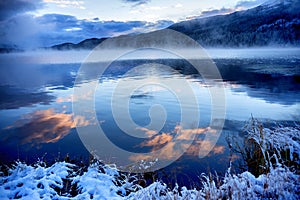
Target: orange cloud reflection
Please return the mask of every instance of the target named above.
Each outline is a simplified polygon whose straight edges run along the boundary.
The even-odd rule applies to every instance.
[[[204,134],[216,134],[217,130],[209,127],[204,128],[188,129],[184,129],[179,125],[174,128],[174,130],[168,133],[157,134],[157,131],[150,130],[145,128],[139,130],[145,131],[145,133],[151,137],[147,140],[140,144],[141,147],[152,147],[151,151],[152,155],[140,155],[129,158],[133,161],[146,160],[152,160],[157,158],[161,160],[170,160],[176,158],[182,154],[181,148],[186,149],[185,154],[191,156],[197,156],[207,154],[210,150],[210,153],[206,156],[210,156],[213,154],[223,154],[225,150],[225,146],[215,145],[211,142],[206,140],[200,140],[197,136]],[[162,148],[162,144],[164,149],[163,151],[157,151]],[[190,144],[191,140],[194,140],[192,144]]]
[[[25,116],[21,119],[17,121],[11,126],[6,129],[17,129],[15,131],[16,137],[20,139],[20,143],[23,144],[29,143],[33,145],[44,143],[54,143],[58,141],[64,137],[69,134],[71,129],[77,126],[86,126],[91,123],[83,117],[79,116],[73,119],[72,114],[61,113],[57,113],[51,108],[47,110],[39,110],[29,114]]]
[[[160,134],[162,135],[156,135],[153,139],[146,141],[141,144],[141,146],[145,147],[146,146],[153,146],[162,145],[171,141],[172,140],[172,136],[168,134],[164,133]]]

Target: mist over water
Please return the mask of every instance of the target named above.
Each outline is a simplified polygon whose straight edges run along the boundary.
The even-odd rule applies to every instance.
[[[0,54],[0,58],[3,63],[17,62],[47,64],[59,64],[76,63],[80,63],[84,62],[87,57],[91,52],[91,50],[71,50],[67,51],[47,50],[37,50],[35,51],[30,51],[14,53],[4,54]],[[278,59],[299,59],[300,48],[278,48],[272,47],[268,48],[264,47],[265,48],[246,48],[242,49],[228,48],[210,48],[204,49],[208,55],[212,59],[269,59],[273,60]],[[178,59],[178,57],[171,52],[165,52],[154,49],[148,48],[150,49],[141,49],[137,50],[134,54],[127,55],[122,57],[121,60],[151,59]],[[189,56],[188,59],[202,59],[201,55],[197,55],[195,50],[187,48],[179,49],[178,48],[178,52],[187,52]],[[121,48],[117,50],[111,49],[106,50],[105,52],[108,56],[108,58],[111,57],[117,53],[126,51],[126,47],[125,50]],[[94,58],[91,62],[98,62],[101,60]],[[104,52],[102,50],[98,52]],[[127,53],[130,53],[129,49]]]

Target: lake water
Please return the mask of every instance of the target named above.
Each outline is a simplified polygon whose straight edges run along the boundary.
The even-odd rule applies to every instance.
[[[212,80],[212,84],[208,85],[205,81],[193,68],[188,62],[176,58],[143,60],[126,59],[113,62],[97,81],[94,104],[97,121],[110,139],[115,145],[132,152],[150,152],[170,142],[181,122],[181,106],[185,106],[189,109],[199,109],[199,124],[190,119],[190,126],[183,130],[197,130],[196,139],[185,153],[165,168],[158,172],[182,184],[186,184],[193,180],[197,180],[199,175],[203,172],[217,172],[223,175],[229,164],[229,151],[226,140],[228,136],[242,136],[242,128],[251,115],[264,121],[284,123],[299,121],[300,117],[300,49],[273,49],[243,50],[208,50],[222,77],[222,80]],[[63,159],[67,154],[72,159],[88,162],[89,154],[79,137],[73,121],[72,110],[72,101],[76,101],[74,97],[74,84],[82,61],[89,52],[40,52],[5,54],[0,54],[0,135],[0,158],[1,164],[6,164],[18,159],[34,163],[39,157],[50,162],[56,159]],[[212,131],[213,127],[209,127],[212,113],[211,95],[208,88],[219,87],[220,82],[224,87],[226,102],[225,124],[216,145],[206,157],[200,159],[198,146],[203,132]],[[149,137],[145,139],[125,135],[116,122],[111,105],[113,94],[118,99],[129,98],[128,104],[118,104],[118,109],[128,108],[131,118],[137,126],[132,131],[139,129]],[[192,89],[198,104],[194,108],[190,96],[183,95],[183,100],[186,105],[181,105],[176,95],[168,89],[158,84],[144,84],[155,80],[169,80],[176,83],[187,82]],[[164,111],[161,115],[166,121],[158,132],[148,128],[140,128],[148,125],[151,121],[149,114],[154,105],[160,105]],[[96,80],[92,70],[84,73],[82,81],[75,87],[81,87]],[[161,160],[166,160],[176,158],[176,151],[169,147],[167,152],[155,155]],[[120,83],[130,86],[141,85],[131,93],[119,91],[117,95],[114,92]],[[80,126],[89,126],[92,122],[83,118],[74,118]],[[175,86],[179,91],[185,90],[183,85],[179,84]],[[115,158],[106,151],[106,155],[113,162]],[[118,117],[122,122],[122,117],[126,117],[119,113]],[[138,162],[141,158],[137,157],[131,160]]]

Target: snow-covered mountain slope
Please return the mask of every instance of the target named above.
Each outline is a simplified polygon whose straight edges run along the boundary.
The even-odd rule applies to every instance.
[[[249,46],[265,46],[269,45],[294,46],[300,46],[300,0],[270,0],[259,6],[245,11],[236,12],[228,15],[216,16],[207,18],[203,18],[186,21],[172,25],[170,28],[186,34],[196,40],[204,46],[226,46],[230,47]]]

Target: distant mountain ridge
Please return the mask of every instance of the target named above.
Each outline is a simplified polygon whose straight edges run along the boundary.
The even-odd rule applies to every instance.
[[[77,44],[71,43],[65,43],[57,45],[50,47],[51,49],[60,50],[64,50],[81,49],[92,49],[94,48],[103,41],[108,38],[99,38],[101,39],[95,38],[92,38],[84,40]]]
[[[300,46],[300,0],[270,0],[257,7],[248,10],[240,11],[225,15],[220,15],[204,18],[198,18],[187,21],[185,21],[171,25],[169,28],[185,34],[189,36],[205,47],[243,47],[266,46],[272,45],[275,46]],[[92,38],[84,40],[77,44],[69,43],[64,43],[47,48],[47,49],[64,50],[92,49],[108,38]],[[119,46],[128,46],[132,40],[136,40],[136,42],[144,42],[145,37],[154,37],[159,31],[135,35],[128,35],[116,37],[117,39],[122,38]]]

